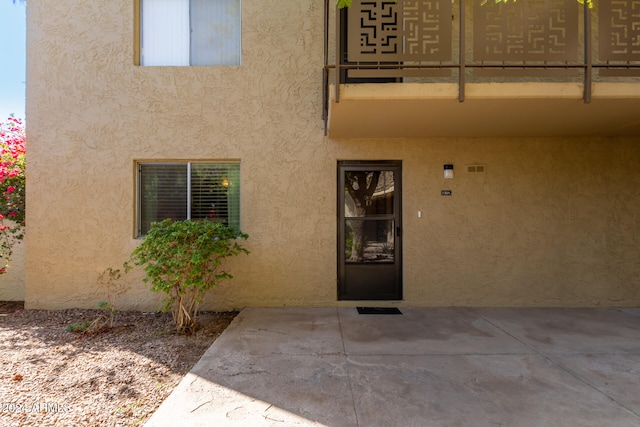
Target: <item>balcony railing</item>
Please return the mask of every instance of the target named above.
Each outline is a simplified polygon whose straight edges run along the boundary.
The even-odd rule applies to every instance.
[[[354,0],[351,8],[333,12],[334,0],[326,0],[325,15],[325,115],[328,101],[328,84],[334,81],[334,100],[339,103],[341,83],[388,82],[457,82],[460,103],[465,100],[465,84],[476,82],[584,82],[583,98],[585,103],[591,102],[592,82],[609,81],[631,81],[640,76],[640,0],[593,0],[593,9],[575,0],[523,0],[496,3],[491,0]]]

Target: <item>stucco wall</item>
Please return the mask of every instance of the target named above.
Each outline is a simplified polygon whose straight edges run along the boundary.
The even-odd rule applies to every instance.
[[[261,0],[243,0],[243,54],[241,67],[141,67],[133,65],[133,0],[117,0],[85,2],[32,0],[28,4],[27,113],[29,128],[28,225],[25,296],[28,308],[95,307],[107,291],[95,281],[104,268],[120,266],[138,242],[134,237],[135,160],[163,159],[241,159],[241,226],[251,236],[247,244],[252,255],[231,260],[227,265],[236,278],[214,290],[207,301],[206,308],[227,309],[249,306],[309,306],[348,305],[336,301],[336,165],[342,159],[397,159],[403,161],[404,213],[404,305],[640,305],[639,175],[640,143],[639,139],[582,138],[335,140],[325,138],[322,119],[323,2],[308,0],[288,3],[286,9]],[[130,291],[116,300],[116,309],[158,309],[161,296],[150,294],[138,271],[126,276]],[[455,164],[455,179],[444,183],[441,172],[443,163]],[[485,164],[485,175],[466,175],[465,164]],[[452,189],[452,197],[440,196],[441,189]]]

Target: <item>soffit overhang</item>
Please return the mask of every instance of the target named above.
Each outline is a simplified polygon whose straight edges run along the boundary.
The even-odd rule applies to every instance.
[[[328,135],[333,138],[465,137],[492,137],[553,136],[557,137],[588,136],[640,136],[640,83],[593,83],[590,103],[584,103],[582,83],[487,83],[469,84],[465,86],[464,101],[460,102],[457,84],[390,83],[376,84],[341,84],[338,103],[336,100],[335,87],[330,88],[331,95],[328,114]]]

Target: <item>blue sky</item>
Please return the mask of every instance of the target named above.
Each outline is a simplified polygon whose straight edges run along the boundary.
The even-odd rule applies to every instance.
[[[26,53],[26,5],[17,1],[15,5],[11,0],[0,0],[0,121],[4,121],[13,112],[16,117],[25,118],[25,75]]]

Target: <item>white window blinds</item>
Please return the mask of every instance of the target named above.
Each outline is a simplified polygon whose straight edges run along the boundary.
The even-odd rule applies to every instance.
[[[141,64],[148,66],[160,65],[169,66],[204,65],[241,65],[241,7],[240,0],[141,0]]]
[[[191,65],[241,65],[241,39],[240,0],[191,0]]]
[[[189,0],[143,0],[141,11],[142,17],[142,65],[159,65],[172,66],[189,65]]]

